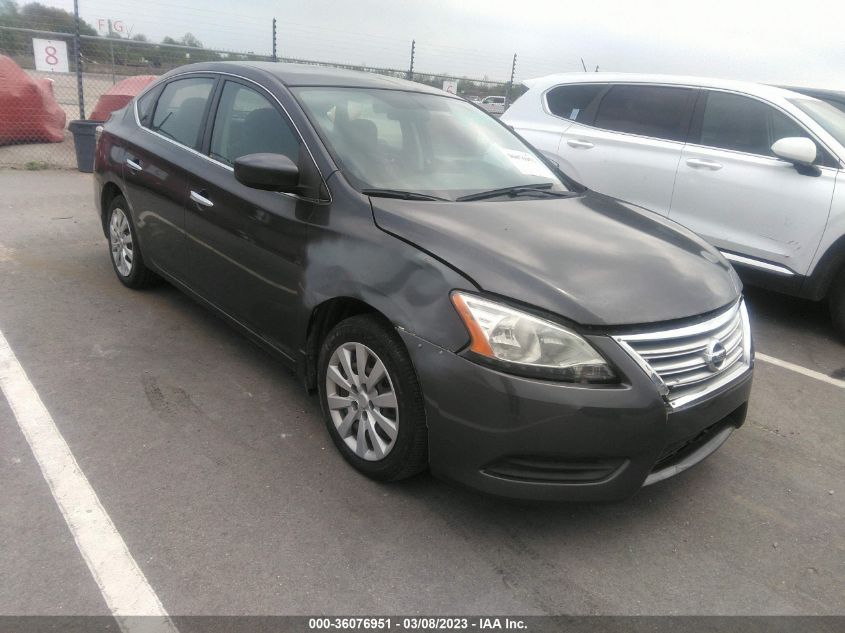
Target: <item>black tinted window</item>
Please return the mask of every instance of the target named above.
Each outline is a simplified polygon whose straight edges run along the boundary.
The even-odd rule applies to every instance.
[[[771,149],[772,144],[779,139],[789,137],[804,137],[808,136],[798,124],[781,112],[757,100],[734,94],[713,91],[708,94],[701,126],[700,144],[713,147],[767,156],[773,156]]]
[[[155,103],[155,97],[158,92],[155,88],[151,90],[138,99],[137,106],[138,115],[142,126],[149,127]]]
[[[297,164],[300,144],[294,132],[278,110],[274,108],[269,99],[255,90],[234,82],[227,82],[224,87],[214,121],[211,144],[211,157],[232,165],[238,157],[255,153],[269,153],[284,154]]]
[[[653,86],[618,85],[613,87],[603,98],[597,113],[594,125],[605,129],[677,141],[685,141],[688,128],[690,106],[693,89]]]
[[[606,87],[599,84],[574,84],[555,87],[547,93],[546,97],[549,110],[552,114],[575,121],[583,120],[585,110],[599,93]]]
[[[150,127],[151,129],[192,148],[197,145],[202,118],[216,80],[209,78],[192,78],[173,81],[165,86],[158,100]]]

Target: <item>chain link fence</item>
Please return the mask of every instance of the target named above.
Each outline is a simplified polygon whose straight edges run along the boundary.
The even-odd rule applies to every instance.
[[[244,53],[168,42],[154,43],[138,39],[101,36],[87,32],[75,33],[73,28],[58,28],[55,23],[19,20],[12,25],[0,15],[0,166],[28,169],[74,168],[76,164],[74,144],[67,124],[78,119],[103,119],[111,109],[122,106],[148,82],[172,69],[188,63],[207,61],[277,61],[343,68],[407,79],[450,91],[466,98],[479,101],[490,95],[516,97],[520,89],[508,81],[415,71],[425,57],[425,50],[412,45],[407,68],[386,68],[332,61],[294,58],[277,56],[273,39],[273,51],[267,54]],[[502,74],[513,71],[513,67],[505,67]]]

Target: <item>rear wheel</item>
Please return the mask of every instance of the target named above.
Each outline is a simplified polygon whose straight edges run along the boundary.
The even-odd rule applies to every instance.
[[[403,344],[392,327],[374,315],[358,315],[345,320],[332,329],[323,343],[320,354],[318,387],[326,424],[333,441],[346,460],[363,474],[380,481],[390,481],[409,477],[423,470],[427,464],[427,432],[421,392],[413,366]]]
[[[107,213],[107,222],[110,254],[113,267],[118,279],[126,286],[135,289],[144,288],[156,282],[159,278],[145,266],[126,200],[123,196],[117,196],[112,200]]]
[[[843,268],[834,280],[831,286],[829,294],[829,304],[832,320],[835,328],[841,340],[845,343],[845,268]]]

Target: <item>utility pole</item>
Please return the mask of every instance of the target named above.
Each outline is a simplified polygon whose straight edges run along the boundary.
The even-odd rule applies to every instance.
[[[510,97],[513,86],[515,75],[515,71],[517,60],[517,54],[515,53],[513,57],[512,68],[509,82],[507,86],[505,98],[505,110],[509,107],[510,103]]]
[[[80,25],[79,9],[78,0],[74,0],[75,31],[74,36],[74,46],[76,62],[77,91],[78,93],[79,117],[83,120],[86,118],[85,113],[82,70],[82,57],[81,48]]]
[[[273,62],[278,62],[277,51],[277,21],[275,16],[272,21],[272,58]]]
[[[414,70],[415,52],[415,40],[412,40],[411,50],[410,57],[410,62],[408,74],[408,80],[413,81]]]

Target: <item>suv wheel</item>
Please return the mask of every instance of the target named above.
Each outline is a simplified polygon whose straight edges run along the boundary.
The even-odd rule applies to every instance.
[[[358,315],[342,321],[326,337],[320,352],[318,387],[326,424],[335,445],[349,463],[363,474],[380,481],[391,481],[409,477],[423,470],[427,464],[427,433],[421,390],[410,358],[394,329],[374,315]]]
[[[841,340],[845,343],[845,268],[843,268],[834,280],[829,292],[829,304],[832,320],[835,328]]]

